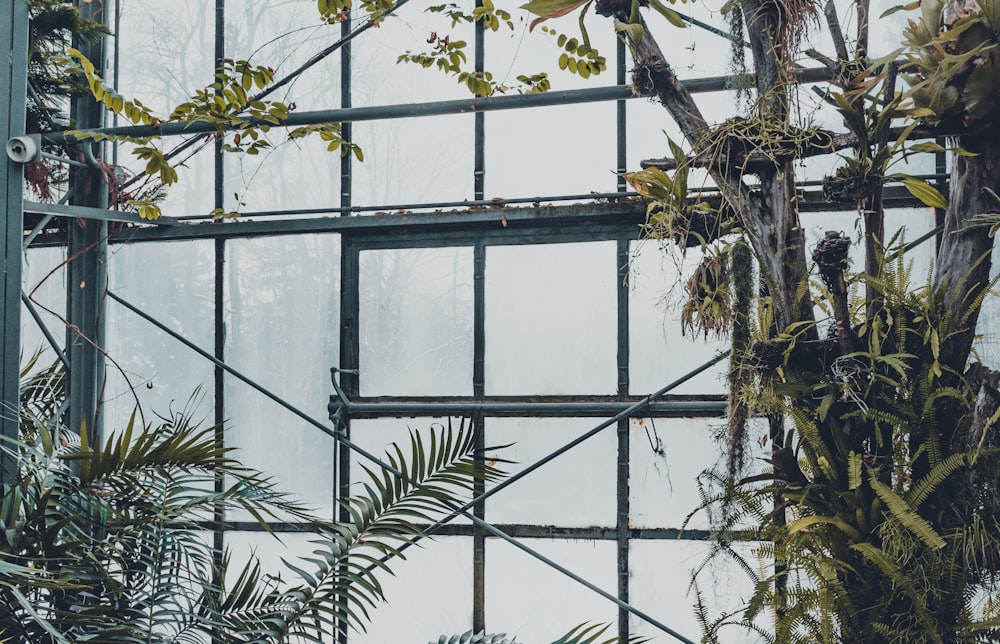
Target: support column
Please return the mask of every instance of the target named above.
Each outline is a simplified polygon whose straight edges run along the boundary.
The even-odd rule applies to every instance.
[[[104,332],[102,315],[103,299],[106,288],[107,222],[91,220],[71,222],[68,235],[67,297],[67,354],[71,368],[67,380],[67,394],[69,402],[68,428],[77,433],[86,428],[91,439],[97,439],[99,432],[98,404],[104,385]],[[71,204],[104,209],[108,208],[108,190],[103,172],[94,165],[101,155],[90,156],[86,151],[84,155],[92,167],[74,170],[71,174],[72,186],[79,186]],[[105,110],[91,96],[74,97],[71,103],[71,118],[77,128],[97,128],[105,126]],[[104,38],[90,42],[79,39],[73,45],[93,62],[98,73],[103,74],[105,61]],[[104,22],[106,17],[103,4],[76,0],[81,17]],[[83,142],[80,146],[91,146],[91,142]]]
[[[4,153],[0,178],[0,196],[3,200],[4,221],[3,232],[2,301],[0,305],[0,331],[2,335],[2,363],[0,367],[0,435],[4,439],[17,439],[19,435],[19,372],[22,263],[23,213],[22,209],[23,167],[13,162]],[[25,0],[12,0],[0,14],[0,59],[5,59],[8,64],[3,68],[0,92],[0,145],[4,145],[10,137],[24,135],[25,123],[28,35],[28,12]],[[17,461],[6,453],[0,450],[0,483],[11,483],[16,475]]]

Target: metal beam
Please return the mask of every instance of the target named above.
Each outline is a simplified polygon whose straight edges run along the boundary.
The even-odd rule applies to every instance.
[[[22,210],[23,188],[23,166],[12,161],[4,153],[0,173],[0,197],[3,201],[4,218],[3,237],[2,300],[0,304],[0,330],[2,361],[0,365],[0,439],[17,440],[19,436],[20,317],[21,313],[23,215]],[[28,27],[29,18],[26,0],[13,0],[5,3],[5,8],[0,15],[0,59],[5,60],[0,88],[0,142],[5,142],[13,136],[21,136],[25,133],[27,77]],[[17,473],[16,449],[12,455],[5,444],[0,452],[0,483],[8,484],[13,482]]]
[[[694,417],[719,417],[725,415],[728,402],[724,400],[700,399],[696,400],[671,400],[645,403],[639,410],[633,410],[638,401],[546,402],[520,401],[501,401],[405,402],[392,401],[380,402],[350,402],[347,407],[351,416],[399,416],[430,417],[462,415],[481,413],[493,416],[592,416],[599,417],[618,414],[632,408],[635,416]],[[332,412],[341,406],[341,401],[331,395],[330,408]]]
[[[311,111],[290,114],[282,126],[291,127],[323,123],[341,123],[458,114],[475,114],[480,112],[619,100],[637,98],[628,84],[603,87],[481,98],[473,98],[427,103],[391,105]],[[218,132],[218,126],[205,122],[184,123],[170,122],[154,126],[148,125],[105,128],[82,128],[78,131],[128,137],[173,136],[212,133]],[[749,75],[735,75],[685,80],[681,82],[693,93],[723,91],[746,79]],[[791,72],[794,78],[803,83],[827,81],[833,77],[827,68],[811,68]],[[74,139],[62,133],[42,135],[46,141],[61,142]],[[246,123],[264,123],[250,118],[242,119]]]
[[[75,218],[97,221],[109,221],[162,226],[174,225],[179,222],[173,217],[161,217],[155,220],[144,220],[135,213],[78,205],[68,205],[49,203],[43,203],[24,200],[23,205],[23,211],[27,213]]]
[[[71,367],[66,380],[69,405],[66,423],[73,432],[88,431],[90,440],[96,440],[100,432],[98,413],[100,393],[104,385],[103,320],[101,314],[106,281],[107,227],[109,193],[104,174],[96,159],[89,155],[89,146],[84,146],[89,168],[70,168],[70,179],[74,186],[90,186],[85,190],[80,190],[71,200],[71,207],[83,207],[82,213],[103,213],[103,218],[85,217],[82,226],[72,225],[68,227],[67,304],[66,351]],[[105,122],[105,108],[89,97],[72,97],[70,108],[72,120],[85,127],[102,127]],[[93,61],[99,74],[104,69],[104,40],[87,41],[77,38],[74,45]],[[94,3],[87,0],[75,0],[81,16],[102,22],[106,20],[103,3]]]

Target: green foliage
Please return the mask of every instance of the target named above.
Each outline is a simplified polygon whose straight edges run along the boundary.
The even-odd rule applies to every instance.
[[[474,432],[466,427],[449,427],[430,433],[429,443],[419,433],[412,433],[409,456],[394,445],[386,455],[386,462],[404,475],[400,477],[384,470],[376,471],[364,468],[369,478],[361,494],[344,500],[342,504],[352,518],[351,522],[320,526],[311,556],[304,558],[310,567],[285,563],[302,578],[300,583],[287,589],[276,589],[268,593],[249,593],[244,586],[255,586],[253,574],[247,574],[245,581],[225,594],[222,602],[231,617],[224,617],[226,626],[244,637],[266,637],[269,641],[284,642],[298,637],[313,641],[332,631],[339,620],[362,629],[371,609],[384,599],[379,575],[392,572],[388,564],[395,558],[405,558],[400,547],[423,533],[418,524],[432,522],[471,490],[475,479],[495,482],[502,474],[494,466],[481,463],[474,458]]]
[[[866,88],[876,86],[882,81],[881,92],[889,94],[883,102],[862,95],[848,97],[837,92],[830,95],[848,129],[858,140],[851,156],[841,155],[845,162],[832,177],[824,178],[823,186],[824,196],[829,200],[850,201],[865,209],[865,202],[880,189],[894,163],[907,160],[912,154],[950,151],[945,147],[933,142],[909,143],[909,137],[919,123],[917,119],[932,116],[932,111],[926,107],[915,107],[908,100],[908,95],[892,96],[896,89],[885,84],[886,71],[866,83]],[[943,195],[927,181],[902,173],[897,173],[892,177],[901,182],[912,195],[928,206],[944,209],[948,206]],[[908,124],[890,141],[892,124],[901,119],[908,119]],[[960,154],[970,154],[959,147],[949,149]]]
[[[489,72],[471,72],[464,69],[467,58],[465,51],[467,43],[461,40],[451,41],[449,36],[440,37],[434,32],[428,42],[434,45],[430,51],[419,53],[406,52],[398,57],[397,64],[406,62],[416,64],[426,68],[434,67],[447,74],[455,77],[459,83],[465,85],[474,96],[488,96],[499,88],[493,80],[493,75]]]
[[[593,75],[597,75],[606,70],[606,59],[595,49],[591,46],[588,35],[581,20],[581,39],[562,34],[547,26],[542,26],[542,31],[556,38],[556,44],[562,51],[558,60],[558,65],[561,70],[565,70],[578,75],[582,78],[588,78]]]
[[[360,147],[342,137],[342,125],[338,123],[321,123],[295,128],[289,132],[288,139],[293,140],[307,137],[313,134],[319,134],[321,140],[328,142],[327,150],[332,152],[340,149],[342,157],[352,153],[359,162],[364,160],[363,152]]]
[[[428,433],[412,433],[408,453],[394,445],[384,459],[404,476],[371,470],[360,495],[342,501],[352,518],[348,523],[323,522],[273,487],[272,481],[232,459],[232,450],[219,445],[215,428],[192,427],[187,412],[177,413],[154,425],[140,426],[134,416],[121,432],[111,434],[97,446],[59,426],[64,374],[59,366],[37,370],[37,355],[26,363],[21,390],[23,441],[6,449],[19,451],[21,464],[16,483],[4,487],[0,496],[0,640],[34,642],[186,642],[214,636],[228,642],[284,642],[297,636],[312,640],[332,631],[336,619],[362,629],[371,608],[383,599],[380,576],[391,573],[392,560],[403,557],[402,547],[423,534],[420,525],[431,523],[471,493],[474,481],[497,481],[500,471],[473,458],[475,443],[471,427],[440,427]],[[316,536],[313,554],[285,566],[302,580],[291,586],[262,572],[255,559],[236,572],[234,584],[226,585],[229,555],[221,557],[204,538],[204,530],[217,527],[212,517],[234,509],[248,512],[269,532],[272,520],[309,521]]]
[[[785,414],[794,425],[781,449],[773,449],[770,469],[737,482],[719,474],[702,478],[702,506],[721,510],[720,532],[749,525],[753,540],[767,542],[758,555],[776,562],[772,575],[752,575],[755,591],[740,612],[703,619],[708,642],[729,626],[757,630],[754,622],[768,610],[775,619],[774,642],[883,642],[887,641],[974,642],[997,630],[989,615],[977,615],[971,603],[976,591],[993,595],[1000,565],[996,527],[1000,526],[1000,500],[990,491],[999,480],[1000,446],[994,425],[999,415],[980,396],[987,396],[974,369],[956,387],[949,384],[956,376],[938,362],[940,342],[962,329],[965,314],[933,307],[929,287],[913,289],[908,282],[909,271],[898,252],[895,261],[884,261],[880,275],[862,278],[878,291],[878,306],[858,310],[858,351],[827,360],[794,342],[795,332],[787,331],[776,342],[788,344],[777,379],[760,377],[749,397],[757,414]],[[719,551],[737,557],[726,539],[719,539]]]
[[[317,9],[322,19],[329,23],[337,23],[346,21],[354,5],[353,0],[317,0]],[[370,22],[376,25],[385,20],[395,7],[395,2],[391,0],[361,0],[357,6],[366,13]]]
[[[459,5],[452,3],[430,6],[425,10],[429,13],[441,13],[451,19],[451,28],[461,23],[471,23],[482,22],[485,28],[496,33],[503,24],[510,30],[514,29],[510,13],[502,9],[498,9],[491,0],[484,0],[481,6],[474,7],[471,13],[466,12]]]
[[[64,73],[60,60],[74,37],[87,41],[94,41],[108,34],[107,27],[96,21],[82,17],[77,7],[62,0],[28,0],[30,20],[29,39],[28,83],[31,89],[27,113],[27,132],[45,132],[65,126],[65,102],[67,97],[81,94],[87,90]]]
[[[256,155],[275,146],[268,137],[271,128],[284,125],[295,106],[280,102],[255,98],[251,92],[266,89],[274,81],[274,70],[268,67],[251,65],[248,61],[226,59],[216,71],[213,82],[174,108],[166,118],[157,117],[138,99],[127,100],[104,83],[89,60],[77,50],[69,49],[63,61],[67,75],[81,75],[86,81],[91,94],[110,111],[123,116],[133,123],[158,127],[166,123],[209,123],[216,129],[218,136],[226,139],[222,146],[224,152]],[[75,130],[67,130],[66,135],[78,140],[135,142],[132,154],[145,163],[144,173],[158,178],[157,189],[174,184],[179,179],[176,167],[170,163],[165,152],[153,144],[159,137],[136,138]],[[342,156],[350,152],[360,161],[364,159],[359,146],[342,138],[342,126],[338,123],[323,123],[296,128],[288,133],[286,141],[301,139],[313,134],[328,142],[327,151],[341,150]],[[124,203],[136,210],[142,219],[156,220],[161,214],[154,198],[130,198]],[[212,212],[218,218],[224,213]]]
[[[907,76],[916,106],[927,108],[932,113],[925,119],[932,124],[957,125],[972,129],[992,126],[997,103],[1000,51],[996,44],[1000,31],[1000,5],[994,0],[988,0],[962,8],[960,13],[946,12],[944,0],[927,0],[920,3],[920,19],[916,22],[911,21],[904,33],[904,42],[908,48],[907,56],[917,69],[916,73]]]
[[[148,125],[153,124],[155,117],[143,103],[137,99],[127,100],[112,88],[108,87],[105,82],[95,70],[94,64],[75,48],[67,48],[66,56],[63,60],[65,74],[81,74],[86,81],[92,96],[104,105],[107,110],[124,117],[134,124],[141,124]]]
[[[626,173],[624,177],[628,184],[650,202],[647,206],[647,217],[642,233],[650,238],[676,240],[683,249],[692,245],[691,239],[704,248],[712,240],[731,231],[720,229],[709,230],[697,224],[716,215],[717,211],[706,201],[688,199],[688,179],[691,165],[688,156],[680,146],[668,137],[668,143],[676,165],[675,173],[672,177],[664,171],[652,166],[636,172]]]

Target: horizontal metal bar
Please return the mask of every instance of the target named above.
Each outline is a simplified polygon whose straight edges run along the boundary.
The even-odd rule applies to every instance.
[[[45,203],[24,200],[23,205],[23,212],[28,213],[105,221],[110,221],[162,226],[172,226],[178,223],[176,219],[171,217],[161,217],[155,220],[146,220],[141,218],[135,213],[72,205]]]
[[[409,228],[424,228],[437,231],[495,231],[511,233],[520,228],[535,226],[559,226],[560,220],[586,218],[607,225],[631,226],[637,237],[637,226],[646,220],[645,202],[624,200],[616,203],[594,203],[553,206],[498,208],[421,213],[394,213],[381,216],[374,215],[343,217],[339,216],[263,221],[221,221],[213,223],[179,225],[170,227],[138,229],[119,232],[112,235],[111,241],[131,242],[136,241],[158,241],[212,237],[251,237],[267,235],[336,232],[347,234],[394,234]]]
[[[630,409],[630,415],[635,417],[656,416],[677,416],[690,417],[723,416],[728,406],[726,400],[701,400],[688,400],[648,402],[636,410],[634,402],[485,402],[372,402],[368,403],[350,402],[349,411],[350,415],[381,416],[432,416],[465,415],[480,413],[492,415],[543,415],[604,416],[617,414]],[[341,401],[331,395],[330,409],[341,406]]]
[[[42,151],[41,154],[42,158],[48,159],[60,163],[75,167],[84,168],[90,167],[86,163],[46,152]]]
[[[241,219],[252,219],[258,217],[274,217],[372,212],[376,214],[402,214],[406,211],[447,209],[465,209],[483,206],[497,208],[509,205],[532,204],[540,205],[544,203],[563,201],[594,201],[604,199],[617,201],[640,197],[637,192],[593,193],[586,194],[524,197],[507,199],[501,198],[478,200],[470,200],[439,202],[430,202],[337,207],[254,211],[240,213]],[[201,220],[212,218],[211,214],[179,216],[178,221]],[[695,187],[690,191],[697,191],[701,188]]]
[[[111,243],[129,243],[221,238],[232,239],[253,237],[319,233],[336,233],[355,236],[403,234],[397,246],[431,246],[427,241],[418,241],[418,234],[432,236],[439,241],[438,246],[456,243],[454,239],[461,235],[488,235],[513,241],[533,231],[556,227],[561,230],[575,219],[588,218],[597,226],[629,228],[635,237],[646,216],[646,204],[638,200],[624,200],[617,203],[574,204],[569,206],[543,206],[532,208],[493,208],[423,213],[391,213],[382,215],[287,218],[264,221],[238,220],[133,228],[110,234]],[[855,205],[825,201],[820,191],[803,191],[798,207],[801,212],[846,212],[855,210]],[[887,208],[919,208],[926,207],[901,186],[887,186],[885,196]],[[39,237],[36,247],[65,244],[64,235],[45,234]],[[711,203],[712,194],[704,198]],[[454,238],[450,239],[443,237],[446,233]]]
[[[511,537],[521,539],[560,539],[613,540],[617,539],[617,528],[596,526],[580,527],[569,527],[550,525],[509,524],[495,524],[496,527]],[[628,538],[634,540],[693,541],[705,541],[717,538],[719,534],[710,530],[696,529],[681,530],[676,528],[629,528],[627,532]],[[267,528],[275,532],[301,533],[315,531],[315,524],[300,522],[269,522]],[[435,536],[471,537],[474,533],[474,527],[470,524],[458,524],[452,523],[435,530]],[[252,532],[264,532],[265,528],[255,521],[224,521],[222,526],[225,531]],[[731,541],[753,541],[750,534],[738,531],[725,534],[726,538]],[[206,529],[219,528],[218,524],[207,521],[198,523]],[[430,526],[418,525],[417,527],[425,531]]]
[[[637,97],[628,84],[602,87],[482,98],[474,98],[435,102],[350,108],[292,113],[280,126],[291,127],[324,123],[341,123],[458,114],[471,114],[480,112],[623,100]],[[150,125],[117,127],[81,130],[82,132],[132,137],[168,136],[215,133],[219,131],[215,124],[200,121],[192,123],[163,123],[154,127]],[[683,80],[682,84],[693,93],[727,90],[753,77],[746,74]],[[827,68],[811,68],[791,72],[797,81],[806,83],[829,80],[833,76]],[[43,134],[43,139],[56,143],[76,140],[64,133]],[[240,119],[247,124],[264,123],[250,118]]]

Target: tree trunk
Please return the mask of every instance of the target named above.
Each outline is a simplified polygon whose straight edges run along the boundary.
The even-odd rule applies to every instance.
[[[709,167],[710,174],[718,186],[726,203],[738,217],[759,261],[763,279],[772,298],[776,327],[781,331],[796,322],[813,320],[812,306],[806,290],[801,287],[808,276],[804,236],[798,216],[793,166],[790,161],[778,161],[774,167],[759,170],[761,189],[752,191],[744,184],[739,170],[731,164]],[[643,92],[656,98],[670,113],[697,154],[708,133],[708,125],[688,90],[680,83],[652,34],[647,29],[636,49],[637,69],[637,84],[642,86]],[[763,111],[756,117],[787,119],[787,97],[778,59],[779,52],[772,40],[773,29],[755,3],[747,2],[744,9],[754,53],[759,96],[764,97],[757,106]],[[806,339],[816,339],[816,329],[805,329]]]
[[[952,317],[953,323],[959,323],[949,338],[942,338],[940,362],[960,373],[964,372],[974,339],[982,296],[989,285],[993,242],[988,227],[969,228],[970,221],[974,216],[988,213],[991,207],[985,199],[982,191],[983,187],[997,189],[1000,185],[1000,146],[994,145],[990,137],[964,137],[957,142],[968,151],[979,153],[973,157],[953,155],[949,203],[945,217],[945,227],[938,255],[933,282],[933,291],[936,305],[943,314]]]

